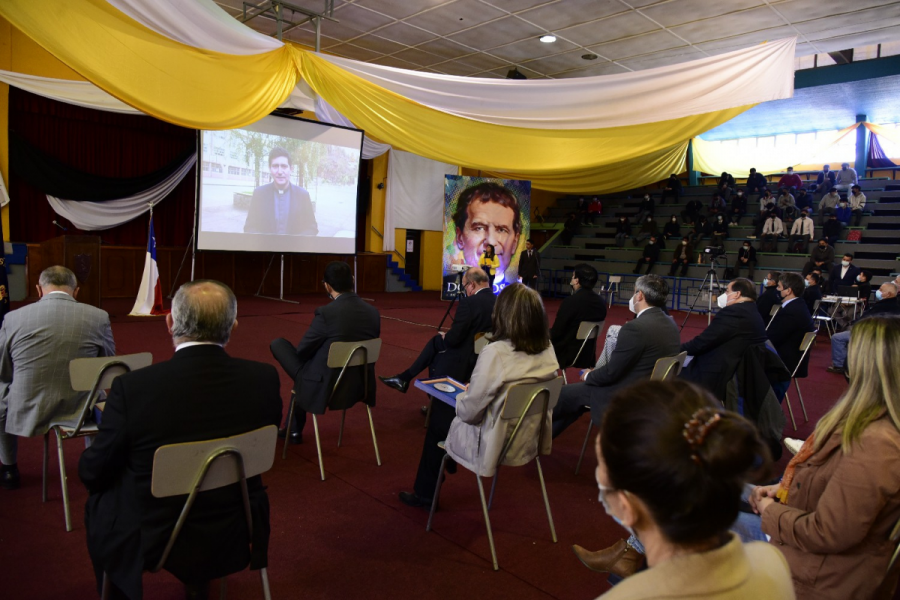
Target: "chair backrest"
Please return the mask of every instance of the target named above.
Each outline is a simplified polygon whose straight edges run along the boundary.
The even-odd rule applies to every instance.
[[[501,412],[501,419],[516,419],[516,425],[499,456],[498,465],[502,464],[518,433],[522,423],[527,416],[546,414],[550,410],[554,408],[558,400],[563,383],[563,377],[557,377],[543,382],[513,385],[508,389]],[[540,422],[537,447],[539,453],[545,434],[546,420],[540,416]]]
[[[603,328],[605,321],[595,322],[584,321],[580,322],[578,330],[576,334],[576,339],[582,340],[591,339],[596,339]]]
[[[657,360],[651,375],[651,380],[660,381],[668,381],[674,379],[680,375],[687,357],[687,351],[671,357],[664,357]]]
[[[331,406],[337,392],[348,368],[375,363],[379,357],[382,344],[380,337],[374,339],[350,342],[333,342],[329,349],[327,364],[329,368],[341,370],[329,397],[329,406]],[[363,368],[363,397],[359,399],[352,399],[351,404],[359,400],[366,401],[368,397],[369,368]]]
[[[808,353],[816,337],[816,331],[805,333],[800,345],[799,348],[802,354],[792,373],[792,378],[796,376],[796,374]]]
[[[93,410],[99,396],[99,392],[109,388],[115,378],[122,374],[148,366],[152,363],[152,353],[147,352],[136,354],[108,357],[78,358],[71,360],[69,364],[70,384],[75,391],[89,391],[77,423],[72,433],[73,436],[79,434],[84,424]]]
[[[491,339],[490,332],[482,332],[480,333],[476,333],[475,337],[474,346],[474,351],[476,355],[480,355],[483,349],[490,343]]]
[[[770,310],[770,319],[766,326],[766,330],[768,329],[774,319],[775,316],[783,306],[777,304],[772,306]]]
[[[812,309],[812,316],[815,317],[819,310],[821,303],[821,299],[818,299],[814,301]]]

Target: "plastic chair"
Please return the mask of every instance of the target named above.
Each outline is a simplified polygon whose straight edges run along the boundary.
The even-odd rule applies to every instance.
[[[767,331],[769,327],[773,321],[775,316],[779,311],[781,309],[781,305],[776,304],[771,307],[770,312],[770,319],[766,326]]]
[[[368,397],[368,388],[369,374],[367,365],[375,363],[379,357],[382,343],[381,338],[351,342],[333,342],[330,347],[327,362],[327,366],[332,369],[341,369],[331,393],[326,407],[330,410],[335,409],[332,405],[336,398],[335,394],[339,388],[347,369],[351,367],[362,366],[364,392],[362,398],[356,399],[353,404],[361,400],[364,404]],[[296,394],[292,392],[282,457],[286,458],[287,450],[296,402]],[[325,481],[325,477],[320,438],[316,415],[311,413],[313,421],[321,480]],[[375,452],[377,465],[381,467],[381,460],[370,406],[366,403],[366,408]],[[342,415],[337,446],[341,446],[346,413],[347,408],[340,408]]]
[[[161,446],[154,455],[151,485],[151,492],[156,499],[182,495],[188,496],[160,559],[150,573],[156,573],[163,569],[193,506],[199,493],[239,483],[241,487],[242,500],[249,536],[252,541],[253,524],[247,482],[247,478],[265,473],[272,467],[277,443],[277,426],[271,425],[259,429],[231,437]],[[265,566],[259,571],[265,600],[272,600]],[[110,589],[110,583],[104,572],[101,600],[107,600]],[[225,598],[226,580],[222,577],[220,598]]]
[[[89,438],[98,434],[98,427],[96,423],[88,421],[100,395],[101,390],[110,388],[114,379],[122,374],[148,366],[152,363],[152,353],[140,353],[136,354],[110,357],[80,358],[70,360],[69,369],[71,386],[75,392],[89,391],[75,427],[61,423],[52,423],[43,437],[42,492],[42,502],[47,502],[48,494],[49,441],[51,431],[55,433],[57,444],[66,531],[72,531],[63,444],[64,440],[79,438]]]
[[[605,321],[597,322],[581,321],[576,336],[576,340],[583,340],[581,347],[570,365],[562,368],[562,377],[567,385],[566,369],[575,367],[581,354],[586,346],[589,340],[596,340],[603,329]]]
[[[608,308],[610,308],[614,300],[614,296],[618,293],[620,284],[623,276],[615,275],[609,277],[608,286],[606,291],[607,293],[607,298]]]
[[[660,381],[669,381],[679,376],[682,370],[687,357],[687,352],[682,352],[673,357],[664,357],[657,360],[652,371],[650,379]],[[583,443],[579,458],[576,465],[575,474],[578,474],[583,460],[590,437],[593,426],[593,421],[589,418],[588,423],[588,428]]]
[[[474,349],[475,354],[479,355],[486,346],[491,342],[492,338],[491,331],[481,332],[475,334]],[[422,409],[425,415],[424,429],[427,429],[430,422],[431,411],[432,409],[432,405],[430,402],[427,406],[423,406]]]
[[[804,422],[808,422],[808,418],[801,392],[798,379],[796,374],[802,364],[812,345],[815,340],[816,332],[807,332],[801,341],[800,348],[802,352],[801,357],[791,376],[796,387],[800,403],[804,417]],[[794,430],[796,431],[797,427],[787,391],[786,389],[785,394],[785,403],[787,406]]]
[[[499,570],[498,562],[488,513],[491,507],[499,472],[499,467],[503,464],[507,454],[519,436],[520,427],[527,415],[540,419],[538,434],[537,451],[534,457],[537,468],[543,498],[550,528],[552,541],[556,543],[557,539],[545,483],[539,459],[543,440],[550,433],[546,431],[546,417],[557,402],[562,385],[562,378],[557,377],[548,381],[530,384],[519,384],[511,386],[507,392],[499,421],[508,420],[515,420],[516,424],[501,452],[495,466],[490,499],[487,503],[480,474],[475,472],[491,552],[494,571]],[[430,531],[435,511],[437,506],[443,478],[439,477],[425,531]],[[450,454],[445,454],[442,460],[440,473],[443,473]],[[439,443],[440,448],[444,448],[444,443]]]

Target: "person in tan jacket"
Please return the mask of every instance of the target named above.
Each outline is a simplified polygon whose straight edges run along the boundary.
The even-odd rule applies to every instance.
[[[749,502],[761,516],[761,531],[771,537],[770,543],[783,552],[790,566],[798,600],[865,600],[877,598],[892,598],[900,572],[900,565],[885,575],[896,544],[889,541],[890,533],[900,516],[900,403],[900,317],[872,317],[857,323],[852,330],[848,358],[850,385],[846,393],[818,423],[814,431],[788,466],[780,484],[755,488]]]

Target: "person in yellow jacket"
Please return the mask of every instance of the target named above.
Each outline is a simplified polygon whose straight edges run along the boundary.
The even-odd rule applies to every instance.
[[[478,266],[485,271],[488,277],[491,288],[493,292],[494,279],[496,272],[500,265],[499,259],[495,253],[494,245],[487,244],[485,250],[481,255],[479,259]]]

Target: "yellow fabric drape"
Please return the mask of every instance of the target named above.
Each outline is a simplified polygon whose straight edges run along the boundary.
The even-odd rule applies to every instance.
[[[895,144],[900,145],[900,131],[888,129],[874,123],[864,122],[863,125],[873,134],[886,139]]]
[[[823,140],[817,140],[809,144],[787,148],[766,148],[726,146],[716,142],[705,141],[699,138],[693,138],[692,148],[694,169],[701,172],[716,175],[724,171],[736,177],[748,177],[751,166],[761,173],[782,172],[789,166],[795,167],[799,165],[816,163],[819,156],[857,128],[858,124],[853,124],[837,132]]]
[[[181,126],[202,129],[227,129],[245,126],[266,116],[287,98],[297,81],[297,49],[289,45],[268,53],[238,56],[197,49],[174,41],[143,26],[102,0],[3,0],[0,4],[0,13],[14,25],[78,73],[122,101],[152,116]]]

